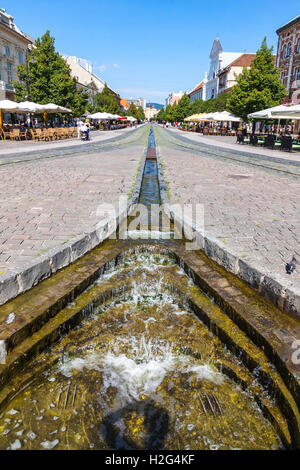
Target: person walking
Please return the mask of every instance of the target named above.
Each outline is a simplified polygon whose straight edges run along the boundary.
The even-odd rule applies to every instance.
[[[83,121],[82,123],[81,119],[78,119],[77,123],[78,139],[82,138],[81,137],[81,129],[83,125]]]

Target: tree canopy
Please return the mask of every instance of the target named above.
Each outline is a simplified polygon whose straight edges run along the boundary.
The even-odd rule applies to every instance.
[[[190,99],[186,93],[179,101],[178,104],[168,105],[165,110],[163,107],[156,116],[156,120],[160,122],[165,121],[176,122],[182,122],[187,117],[194,114],[207,113],[212,112],[223,111],[227,109],[227,103],[231,94],[225,93],[215,99],[211,99],[206,101],[201,100],[197,100],[192,103],[191,104]]]
[[[251,65],[250,69],[244,68],[243,72],[236,78],[237,83],[233,88],[228,104],[228,109],[234,114],[248,121],[248,114],[278,105],[282,102],[286,94],[285,88],[281,81],[280,74],[280,70],[274,65],[273,47],[268,48],[266,38],[264,38],[261,47],[257,52],[256,56]]]
[[[105,86],[101,93],[96,94],[94,98],[94,103],[93,112],[105,112],[113,114],[119,114],[121,113],[120,108],[117,103],[115,98],[110,92],[106,84],[105,85]]]
[[[136,119],[141,121],[145,119],[145,116],[143,108],[139,107],[136,107],[134,103],[132,102],[126,114],[129,116],[135,117]]]
[[[44,35],[36,40],[35,45],[28,56],[28,63],[30,87],[30,99],[35,102],[42,104],[51,102],[72,109],[73,113],[78,116],[84,113],[87,103],[88,95],[81,90],[77,90],[76,79],[71,77],[70,67],[60,54],[55,51],[55,39],[50,35],[50,31],[46,31]],[[21,101],[26,99],[28,95],[27,86],[26,64],[22,64],[18,66],[17,75],[20,82],[14,82],[14,86],[16,91],[16,100]]]

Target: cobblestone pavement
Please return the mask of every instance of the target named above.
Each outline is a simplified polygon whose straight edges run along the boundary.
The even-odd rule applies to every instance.
[[[218,239],[223,246],[233,250],[249,263],[260,267],[261,271],[279,280],[285,285],[300,289],[300,167],[287,161],[281,162],[250,158],[237,152],[233,154],[218,148],[189,144],[174,132],[155,126],[156,139],[164,167],[164,176],[169,188],[172,203],[200,203],[204,205],[206,234]],[[285,274],[285,264],[291,261],[293,255],[297,255],[298,267],[292,275]]]
[[[0,156],[22,153],[31,152],[37,150],[57,149],[58,148],[74,147],[80,145],[84,145],[88,143],[84,143],[77,137],[74,138],[50,141],[43,141],[21,140],[23,141],[0,140]],[[126,134],[133,132],[135,128],[126,127],[126,128],[107,131],[99,131],[95,130],[90,133],[90,142],[102,142],[108,140],[122,138]]]
[[[27,262],[83,232],[89,227],[96,224],[100,219],[95,216],[98,205],[104,202],[117,202],[120,195],[129,195],[147,139],[149,127],[145,126],[112,141],[85,143],[76,147],[70,146],[64,149],[48,149],[3,157],[9,159],[0,166],[0,275]]]
[[[186,141],[190,141],[204,145],[212,146],[222,148],[223,150],[238,151],[243,153],[248,154],[265,157],[265,156],[270,157],[276,160],[278,158],[282,160],[289,160],[300,163],[300,151],[285,152],[287,151],[281,151],[277,148],[273,150],[258,146],[256,147],[245,144],[237,144],[236,141],[237,140],[235,136],[204,136],[198,133],[182,131],[176,128],[171,128],[168,129],[179,136],[183,137]]]

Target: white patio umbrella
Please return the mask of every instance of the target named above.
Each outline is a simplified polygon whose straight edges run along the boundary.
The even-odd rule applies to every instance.
[[[21,103],[17,103],[13,101],[9,100],[1,100],[0,103],[0,127],[3,127],[3,112],[16,113],[20,113],[29,112],[29,108],[25,106],[24,107]]]
[[[87,116],[88,119],[108,120],[114,119],[115,118],[112,114],[104,112],[99,112]]]
[[[45,112],[50,113],[72,113],[72,110],[55,104],[53,103],[47,103],[49,104],[41,105],[40,105]]]
[[[133,122],[138,120],[132,116],[127,116],[126,118],[127,120]]]
[[[300,118],[300,104],[296,105],[283,105],[284,108],[280,113],[281,116],[287,116],[287,119],[294,119],[299,120]],[[279,112],[275,111],[273,114],[277,116],[278,113],[279,115]]]
[[[241,118],[237,117],[230,113],[226,111],[222,111],[224,112],[217,112],[212,114],[212,120],[219,122],[241,122],[242,120]]]
[[[281,105],[252,113],[248,115],[248,118],[259,119],[289,119],[285,117],[285,115],[288,111],[289,107],[284,105]]]
[[[259,111],[248,115],[249,118],[258,119],[273,119],[278,120],[278,124],[277,129],[279,134],[279,130],[280,122],[281,120],[294,119],[287,114],[291,107],[287,105],[279,105],[274,107]]]
[[[28,112],[36,114],[37,113],[41,114],[44,113],[44,109],[43,109],[42,105],[32,102],[28,101],[24,101],[24,102],[17,103],[18,105],[18,106],[26,108]]]
[[[23,112],[28,112],[29,110],[29,108],[25,106],[22,106],[22,104],[9,100],[3,100],[1,101],[0,102],[0,108],[2,111],[14,113]]]
[[[199,113],[190,116],[184,119],[184,121],[191,122],[199,122],[203,121],[207,113]]]

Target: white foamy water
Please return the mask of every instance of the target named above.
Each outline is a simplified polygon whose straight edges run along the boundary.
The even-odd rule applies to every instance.
[[[138,342],[138,338],[131,338],[113,345],[111,350],[104,354],[97,352],[90,352],[83,357],[67,360],[61,365],[59,370],[67,377],[71,377],[74,370],[81,371],[85,369],[90,370],[97,370],[102,373],[103,385],[99,391],[104,397],[109,387],[114,387],[117,392],[116,399],[123,404],[133,400],[139,400],[142,395],[150,396],[154,394],[167,375],[183,373],[188,373],[199,380],[208,380],[217,384],[222,383],[223,378],[220,373],[213,370],[210,365],[206,364],[200,365],[195,364],[190,358],[184,355],[180,355],[173,352],[170,343],[162,343],[146,340],[143,335]],[[127,354],[119,352],[122,345],[130,350]]]

